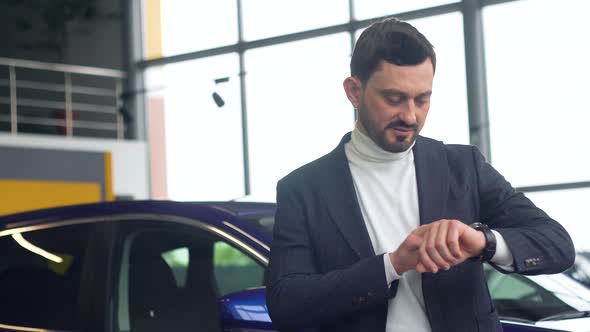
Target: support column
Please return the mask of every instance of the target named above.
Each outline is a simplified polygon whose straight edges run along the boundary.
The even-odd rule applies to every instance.
[[[487,91],[483,26],[482,17],[482,12],[479,0],[463,0],[463,16],[465,48],[466,74],[470,143],[478,147],[489,163],[491,160],[490,128],[488,112]]]

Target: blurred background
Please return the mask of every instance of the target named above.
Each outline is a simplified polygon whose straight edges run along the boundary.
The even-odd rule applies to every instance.
[[[354,125],[355,115],[343,92],[342,82],[348,75],[351,50],[361,31],[376,20],[393,15],[413,23],[435,46],[438,59],[431,110],[422,134],[448,143],[475,144],[491,163],[513,184],[569,230],[578,249],[590,250],[590,235],[585,207],[590,201],[590,142],[587,130],[590,120],[590,105],[582,98],[590,87],[590,22],[586,18],[590,3],[583,0],[411,0],[283,0],[217,0],[213,1],[159,0],[127,1],[119,0],[5,0],[0,3],[0,158],[1,198],[15,197],[9,180],[36,164],[42,169],[55,158],[64,172],[49,175],[31,170],[30,179],[64,178],[80,173],[91,178],[89,168],[59,154],[40,159],[40,152],[64,151],[106,154],[100,162],[107,171],[101,182],[109,187],[98,195],[80,195],[66,203],[114,199],[228,200],[244,198],[273,202],[277,180],[294,169],[330,151]],[[41,198],[25,208],[56,206],[56,201]],[[6,163],[8,153],[15,156],[21,163]],[[3,213],[16,212],[14,206]],[[32,191],[21,191],[26,198]]]

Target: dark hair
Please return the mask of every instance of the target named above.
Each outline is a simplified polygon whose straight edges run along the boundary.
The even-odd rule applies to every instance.
[[[430,57],[433,67],[433,71],[436,67],[436,56],[432,44],[418,30],[408,23],[395,18],[388,18],[373,24],[363,31],[356,44],[352,56],[350,65],[351,71],[351,75],[359,78],[362,82],[366,82],[370,77],[382,60],[401,66],[420,64]]]

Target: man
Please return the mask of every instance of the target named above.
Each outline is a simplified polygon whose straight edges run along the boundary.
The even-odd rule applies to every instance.
[[[470,146],[448,145],[418,135],[424,124],[429,108],[436,57],[431,43],[412,26],[396,19],[387,19],[371,26],[362,33],[355,47],[351,62],[351,76],[344,80],[344,91],[359,114],[354,131],[346,135],[334,151],[286,176],[277,185],[277,211],[270,261],[267,303],[274,323],[281,331],[305,328],[322,331],[502,331],[484,278],[482,263],[487,262],[505,273],[537,274],[561,272],[573,263],[574,250],[570,237],[564,229],[520,193],[516,192],[506,180],[486,162],[476,148]]]

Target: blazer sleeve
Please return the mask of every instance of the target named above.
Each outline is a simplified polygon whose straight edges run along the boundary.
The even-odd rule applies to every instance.
[[[281,330],[288,330],[306,327],[315,327],[334,322],[345,315],[383,303],[396,294],[398,281],[395,281],[388,287],[384,270],[384,260],[382,255],[365,258],[348,267],[319,274],[304,211],[302,195],[291,190],[285,180],[281,180],[277,186],[277,207],[269,265],[269,279],[267,283],[267,304],[274,326]]]
[[[529,275],[557,273],[562,272],[573,264],[575,257],[575,251],[571,238],[565,229],[556,221],[551,218],[543,211],[537,207],[522,193],[515,190],[484,158],[474,146],[472,153],[477,173],[480,202],[480,214],[483,221],[503,236],[514,258],[514,272]]]

